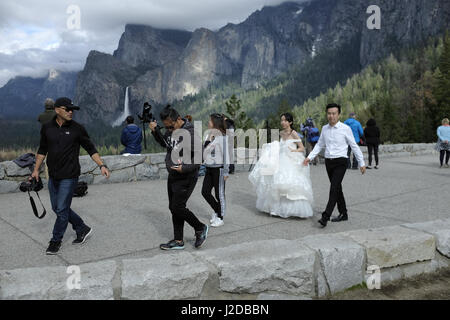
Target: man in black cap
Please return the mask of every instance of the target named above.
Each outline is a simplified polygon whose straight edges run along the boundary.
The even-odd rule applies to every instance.
[[[79,106],[74,106],[72,102],[69,98],[63,97],[56,100],[54,106],[56,116],[50,121],[44,124],[41,129],[40,147],[37,153],[35,168],[30,179],[33,178],[39,179],[39,169],[47,155],[47,163],[49,170],[49,179],[48,186],[52,208],[57,216],[53,231],[53,235],[46,253],[50,255],[54,255],[58,253],[62,239],[69,223],[71,224],[76,233],[77,237],[72,244],[83,244],[92,231],[74,211],[70,209],[74,190],[77,185],[80,172],[79,155],[80,145],[85,149],[100,168],[102,174],[108,178],[110,174],[108,169],[101,159],[95,147],[91,141],[84,127],[78,123],[72,120],[74,110],[79,110]]]

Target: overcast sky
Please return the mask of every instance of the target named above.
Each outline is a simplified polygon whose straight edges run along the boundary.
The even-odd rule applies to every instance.
[[[239,23],[246,19],[250,14],[266,5],[278,5],[284,0],[135,0],[131,1],[117,0],[58,0],[1,0],[0,5],[0,88],[12,77],[19,75],[36,77],[45,75],[48,69],[53,68],[61,70],[81,70],[90,50],[96,50],[112,54],[117,47],[126,23],[145,24],[160,28],[173,28],[192,31],[200,27],[204,27],[215,30],[229,23]],[[80,11],[80,24],[77,30],[76,9]]]

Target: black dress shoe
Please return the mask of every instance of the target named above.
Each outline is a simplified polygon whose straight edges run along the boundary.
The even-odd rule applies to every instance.
[[[323,227],[326,227],[327,223],[329,219],[324,218],[323,216],[322,218],[318,220],[319,224]]]
[[[348,215],[346,214],[339,214],[339,216],[335,218],[332,219],[332,222],[334,222],[347,221],[348,219]]]

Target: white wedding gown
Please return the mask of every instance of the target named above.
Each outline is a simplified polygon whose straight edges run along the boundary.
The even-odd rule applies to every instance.
[[[248,178],[255,188],[257,196],[256,207],[259,211],[265,212],[285,218],[293,216],[304,218],[313,216],[313,194],[310,176],[310,171],[309,166],[303,166],[303,162],[305,158],[304,154],[299,152],[293,152],[288,148],[297,149],[296,143],[302,140],[291,140],[272,142],[263,146],[260,157]]]

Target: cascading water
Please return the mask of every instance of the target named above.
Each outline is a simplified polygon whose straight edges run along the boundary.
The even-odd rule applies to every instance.
[[[130,115],[129,106],[129,95],[128,93],[129,87],[126,87],[125,97],[124,106],[124,110],[120,115],[112,124],[113,127],[116,127],[122,125],[126,118]]]

